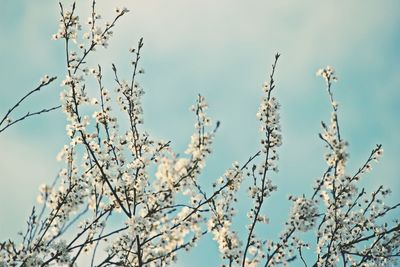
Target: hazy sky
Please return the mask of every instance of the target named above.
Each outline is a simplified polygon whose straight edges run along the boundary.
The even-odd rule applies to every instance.
[[[117,26],[108,49],[101,49],[89,59],[89,64],[101,63],[105,72],[106,86],[113,88],[111,68],[112,61],[127,75],[130,60],[128,50],[142,36],[145,43],[142,60],[146,74],[140,79],[144,89],[145,129],[155,136],[171,141],[177,151],[183,151],[193,130],[194,119],[187,109],[195,100],[197,94],[202,93],[209,102],[211,117],[222,122],[215,141],[214,154],[210,157],[203,180],[210,182],[221,174],[235,160],[243,162],[258,149],[258,126],[255,116],[261,95],[261,85],[267,77],[275,53],[280,52],[282,56],[277,69],[277,95],[282,106],[283,145],[280,150],[280,172],[270,178],[280,187],[268,203],[268,214],[278,219],[270,221],[272,237],[282,229],[280,223],[286,219],[281,211],[288,209],[287,194],[310,193],[313,180],[322,174],[325,164],[323,160],[323,144],[317,137],[321,120],[329,121],[330,111],[323,81],[314,75],[318,68],[331,65],[336,68],[340,81],[333,87],[338,104],[342,135],[349,141],[350,157],[349,170],[350,174],[362,164],[375,144],[382,143],[385,150],[384,158],[363,183],[371,190],[381,184],[393,187],[400,187],[398,167],[400,156],[400,104],[400,49],[400,1],[353,1],[246,1],[226,0],[184,1],[172,0],[168,1],[111,1],[116,6],[126,6],[131,10]],[[57,105],[61,80],[65,75],[62,43],[51,41],[51,35],[57,31],[59,10],[57,1],[45,0],[39,1],[3,0],[0,12],[0,114],[4,114],[10,106],[26,92],[35,86],[44,74],[56,75],[60,78],[50,87],[37,94],[20,108],[21,113]],[[52,180],[61,166],[54,158],[66,140],[64,115],[57,111],[19,124],[0,135],[0,241],[25,228],[25,222],[41,183]],[[201,267],[216,261],[215,245],[206,239],[194,253]],[[109,6],[110,1],[99,1],[99,13],[109,19],[114,6]],[[80,1],[77,6],[84,22],[89,13],[88,1]],[[207,251],[209,257],[201,258],[201,251]],[[394,193],[393,200],[400,200],[399,194]],[[239,206],[239,211],[245,210],[245,206]]]

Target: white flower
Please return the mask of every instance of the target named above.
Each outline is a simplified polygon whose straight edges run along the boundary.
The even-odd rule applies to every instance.
[[[41,77],[40,83],[41,81],[41,84],[45,84],[49,82],[50,78],[49,75],[45,75],[42,79]]]
[[[120,8],[122,7],[116,7],[114,10],[117,15],[120,15],[124,13],[129,12],[129,10],[125,7]]]

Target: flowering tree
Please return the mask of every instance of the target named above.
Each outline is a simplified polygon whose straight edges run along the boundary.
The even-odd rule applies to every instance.
[[[102,66],[90,68],[86,61],[99,47],[107,47],[113,29],[120,18],[129,12],[126,8],[117,8],[112,22],[103,25],[93,0],[85,32],[81,35],[81,24],[74,4],[68,10],[60,3],[60,28],[53,38],[65,43],[66,77],[62,82],[61,107],[66,116],[68,141],[57,157],[65,164],[52,185],[42,185],[38,200],[42,208],[33,208],[20,243],[10,240],[0,243],[0,266],[74,266],[80,264],[87,266],[165,266],[177,261],[178,252],[190,250],[204,235],[211,234],[217,243],[224,266],[265,266],[286,265],[295,261],[306,266],[393,266],[400,255],[400,223],[388,218],[389,213],[398,208],[400,204],[384,205],[382,199],[391,192],[381,186],[370,194],[358,185],[360,179],[383,154],[382,146],[378,144],[355,174],[348,174],[345,169],[348,158],[347,143],[341,135],[338,117],[338,106],[333,97],[333,83],[337,80],[334,69],[330,67],[319,70],[317,74],[324,79],[332,111],[330,123],[322,123],[322,131],[319,136],[326,146],[326,170],[315,183],[312,195],[290,196],[293,205],[278,241],[263,235],[260,230],[269,220],[264,208],[266,200],[277,188],[270,178],[278,169],[278,149],[282,143],[279,112],[280,104],[273,94],[276,88],[274,77],[280,55],[276,53],[268,81],[263,84],[264,95],[257,113],[261,132],[260,149],[243,164],[235,163],[220,177],[213,182],[211,191],[206,190],[198,183],[207,158],[212,151],[212,143],[220,122],[213,123],[206,113],[208,107],[204,97],[199,95],[191,109],[195,118],[194,132],[184,155],[177,154],[170,148],[170,142],[154,139],[141,129],[143,124],[141,98],[145,91],[136,80],[143,71],[139,65],[143,40],[139,40],[137,47],[130,49],[132,60],[132,72],[128,79],[121,78],[116,66],[112,65],[115,83],[115,93],[103,87]],[[237,192],[243,183],[249,183],[248,195],[252,202],[247,215],[248,222],[245,234],[235,231],[232,226],[237,198]],[[57,78],[45,76],[37,87],[14,105],[0,121],[0,132],[27,117],[49,111],[58,107],[27,114],[19,119],[11,120],[12,112],[28,97]],[[304,254],[304,248],[311,248],[314,253],[307,258]],[[90,85],[90,80],[96,81],[96,88]],[[304,238],[304,233],[311,233],[311,238]]]

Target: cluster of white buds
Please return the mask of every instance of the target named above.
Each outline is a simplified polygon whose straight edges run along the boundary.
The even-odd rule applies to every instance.
[[[242,251],[241,250],[242,243],[239,238],[238,233],[232,229],[231,224],[233,218],[236,214],[236,211],[233,205],[237,202],[236,194],[243,180],[243,173],[237,162],[234,162],[231,168],[227,170],[223,176],[219,178],[213,186],[218,194],[215,200],[212,201],[212,205],[210,205],[212,212],[210,219],[208,221],[208,230],[213,233],[213,238],[218,244],[220,254],[223,260],[228,260],[231,264],[234,263],[238,264],[240,263]]]
[[[326,81],[328,83],[332,81],[337,81],[338,79],[336,75],[336,72],[334,68],[330,66],[325,67],[327,68],[322,68],[317,71],[316,74],[318,76],[319,76],[323,77]]]
[[[211,119],[206,115],[205,111],[207,110],[208,106],[203,96],[199,95],[197,99],[196,105],[191,107],[191,111],[195,113],[197,118],[197,122],[195,124],[195,128],[197,132],[191,136],[191,140],[189,145],[185,153],[191,156],[193,160],[197,161],[201,169],[205,166],[205,157],[211,153],[211,146],[214,135],[214,132],[206,132],[206,127],[211,125]]]
[[[79,22],[79,16],[78,16],[74,14],[75,8],[75,4],[74,4],[71,11],[67,10],[68,11],[61,10],[62,14],[59,23],[59,28],[57,33],[52,36],[53,39],[56,40],[63,38],[64,39],[69,39],[75,41],[76,41],[78,32],[81,28],[81,26]]]
[[[288,199],[293,201],[293,206],[290,215],[289,219],[289,223],[298,230],[302,232],[306,232],[310,230],[314,227],[318,217],[318,213],[317,202],[314,200],[307,199],[302,197],[292,197],[292,196]]]

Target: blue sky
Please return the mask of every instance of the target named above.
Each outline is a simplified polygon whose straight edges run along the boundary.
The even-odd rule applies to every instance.
[[[193,116],[187,111],[198,93],[202,93],[209,102],[211,116],[222,123],[215,142],[214,153],[210,158],[203,179],[211,181],[220,175],[235,160],[243,162],[258,149],[258,126],[255,116],[261,95],[261,85],[267,77],[275,52],[283,53],[277,71],[277,95],[282,105],[283,145],[280,150],[280,173],[271,177],[280,188],[267,204],[270,217],[277,217],[271,224],[271,233],[280,232],[280,224],[285,218],[280,211],[288,208],[287,194],[310,193],[312,182],[324,171],[323,145],[317,137],[321,120],[329,121],[330,110],[323,81],[315,75],[316,70],[329,64],[336,68],[339,80],[333,89],[340,108],[339,114],[343,136],[350,142],[350,155],[349,170],[351,174],[364,161],[375,144],[382,143],[385,150],[384,158],[365,179],[364,185],[371,190],[381,184],[395,188],[400,187],[398,165],[400,158],[400,120],[400,77],[399,73],[400,17],[396,11],[400,10],[400,1],[293,1],[209,1],[111,1],[99,1],[99,13],[108,18],[114,6],[126,6],[131,10],[117,26],[109,48],[100,50],[89,60],[89,64],[102,63],[109,89],[113,86],[110,66],[113,61],[122,72],[127,71],[129,59],[128,49],[144,36],[143,66],[146,72],[140,82],[147,92],[144,97],[145,127],[154,136],[169,140],[178,151],[183,151],[193,130]],[[57,31],[58,5],[56,1],[18,1],[4,0],[0,12],[0,114],[4,114],[9,107],[27,91],[35,86],[44,74],[56,75],[60,78],[53,85],[34,96],[19,109],[22,113],[57,105],[61,80],[65,76],[62,43],[51,41],[51,35]],[[7,203],[0,206],[0,239],[7,238],[23,228],[40,183],[52,180],[60,166],[54,158],[66,140],[64,116],[59,112],[54,112],[19,124],[0,135],[0,203]],[[213,262],[216,246],[206,241],[195,251],[209,251],[210,257],[199,259],[199,266]],[[77,4],[84,21],[89,13],[88,1],[82,1]],[[393,201],[400,199],[399,195],[394,189]],[[246,210],[244,205],[238,207],[239,211]],[[193,252],[196,257],[202,252]]]

